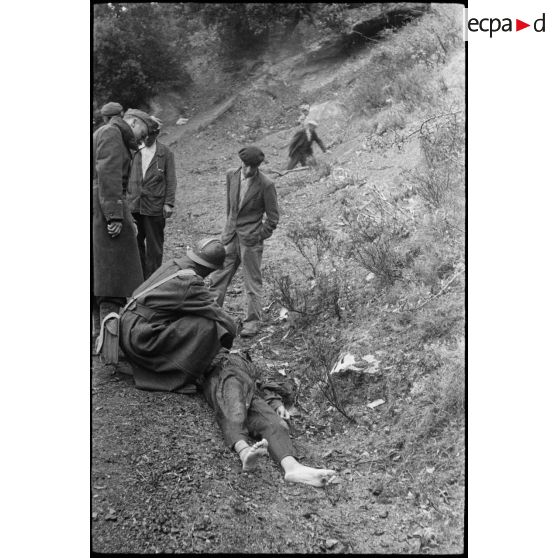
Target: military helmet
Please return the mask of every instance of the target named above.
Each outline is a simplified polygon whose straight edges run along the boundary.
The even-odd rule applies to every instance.
[[[187,252],[187,256],[193,261],[203,266],[213,270],[222,269],[226,254],[224,246],[218,239],[212,238],[207,239],[202,239],[193,250],[189,249]]]

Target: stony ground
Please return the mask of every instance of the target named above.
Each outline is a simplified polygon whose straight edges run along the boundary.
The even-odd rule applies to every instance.
[[[312,553],[457,553],[463,550],[464,475],[462,440],[456,440],[452,465],[430,463],[418,474],[410,473],[390,444],[391,417],[380,408],[358,413],[357,423],[350,423],[338,413],[314,403],[308,392],[301,394],[292,423],[292,437],[301,463],[337,469],[339,482],[322,489],[284,483],[280,469],[268,459],[256,473],[242,473],[237,456],[225,447],[210,409],[201,396],[143,392],[135,389],[125,361],[117,369],[102,365],[94,358],[92,364],[92,546],[96,552],[175,553],[181,552]],[[243,144],[255,141],[268,153],[267,169],[285,166],[285,150],[280,147],[290,138],[303,83],[286,91],[280,102],[250,94],[208,128],[185,135],[180,127],[166,126],[177,160],[178,185],[176,212],[167,225],[165,259],[185,253],[185,248],[203,236],[219,234],[224,221],[224,171],[238,164],[236,153]],[[313,212],[324,214],[334,226],[338,219],[335,202],[345,195],[359,195],[357,183],[340,192],[328,190],[328,182],[304,172],[276,180],[282,215],[278,232],[265,244],[264,265],[285,263],[291,255],[285,239],[286,227]],[[275,305],[268,310],[263,330],[255,340],[238,340],[237,346],[249,347],[256,362],[272,368],[282,368],[294,378],[303,373],[298,354],[303,340],[278,319],[279,308]],[[410,145],[404,157],[395,153],[374,154],[360,137],[350,137],[333,144],[331,154],[318,157],[334,166],[348,166],[377,183],[388,183],[416,154],[416,146]],[[225,306],[234,316],[242,317],[243,302],[241,281],[236,277]],[[245,128],[247,105],[251,111],[267,110],[269,117],[254,134]],[[189,101],[192,113],[204,111],[202,95]],[[272,297],[267,284],[268,304]]]

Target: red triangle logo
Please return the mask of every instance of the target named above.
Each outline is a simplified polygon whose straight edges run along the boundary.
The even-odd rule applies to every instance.
[[[516,19],[516,31],[519,31],[526,28],[530,26],[531,25],[522,21],[523,20]]]

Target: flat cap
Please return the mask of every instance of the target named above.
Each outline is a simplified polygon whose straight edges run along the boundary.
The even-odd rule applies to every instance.
[[[109,117],[110,116],[114,116],[118,115],[123,111],[123,107],[120,103],[114,102],[110,102],[106,104],[101,108],[101,115]]]
[[[136,117],[143,121],[146,125],[148,129],[153,126],[153,122],[148,114],[140,110],[136,109],[128,109],[125,114],[124,117],[131,116]]]
[[[256,146],[249,146],[241,149],[238,154],[241,160],[246,164],[250,166],[258,166],[265,160],[265,156],[261,149]]]

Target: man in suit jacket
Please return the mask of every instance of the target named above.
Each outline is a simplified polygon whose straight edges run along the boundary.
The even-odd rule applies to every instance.
[[[162,263],[165,222],[172,214],[175,201],[176,179],[174,156],[170,149],[157,140],[161,127],[160,121],[151,116],[151,122],[145,142],[145,146],[138,151],[134,157],[128,187],[128,202],[138,230],[137,239],[144,279],[150,277],[152,273],[160,267]]]
[[[245,288],[247,300],[247,312],[241,336],[250,337],[257,334],[262,316],[262,306],[263,290],[261,268],[264,241],[271,236],[278,223],[279,215],[276,190],[273,182],[265,175],[258,170],[266,155],[255,145],[240,149],[239,154],[242,164],[241,168],[229,170],[226,176],[226,201],[227,221],[220,239],[226,247],[227,256],[222,270],[214,272],[210,277],[210,283],[217,295],[217,301],[222,307],[227,289],[240,264],[242,263]]]

